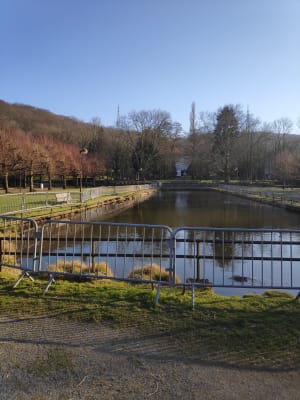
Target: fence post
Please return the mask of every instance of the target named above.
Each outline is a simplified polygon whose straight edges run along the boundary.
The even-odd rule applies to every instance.
[[[195,306],[195,285],[193,284],[191,285],[192,293],[192,310],[194,310]]]
[[[93,239],[92,244],[92,271],[90,272],[95,273],[95,261],[96,247],[96,243]]]
[[[24,192],[22,195],[22,201],[21,208],[23,212],[25,208],[25,201],[26,203],[25,198],[26,194]]]
[[[2,238],[0,238],[0,273],[2,270],[3,254],[2,251]]]
[[[196,272],[196,281],[199,282],[200,282],[200,242],[198,239],[196,242],[196,263],[197,267]]]
[[[172,230],[171,235],[169,241],[170,258],[169,259],[169,286],[174,286],[176,282],[176,277],[175,254],[175,242],[176,240],[173,232]]]

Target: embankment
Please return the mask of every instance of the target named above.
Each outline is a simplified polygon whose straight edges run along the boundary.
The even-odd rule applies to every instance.
[[[273,192],[269,193],[259,190],[262,188],[257,187],[257,190],[252,190],[252,192],[244,191],[246,190],[241,191],[239,187],[235,188],[229,188],[219,186],[214,188],[214,190],[236,196],[237,197],[248,199],[257,202],[275,207],[283,208],[290,211],[296,212],[300,212],[300,199],[296,197],[292,198],[285,195]]]
[[[121,194],[122,195],[106,196],[81,204],[71,205],[66,205],[59,207],[53,207],[46,211],[44,210],[40,213],[38,212],[34,215],[29,216],[37,221],[42,221],[50,219],[63,219],[86,218],[91,211],[97,212],[97,217],[106,216],[124,211],[125,210],[134,206],[139,203],[147,200],[156,193],[157,189],[145,189],[139,191]]]

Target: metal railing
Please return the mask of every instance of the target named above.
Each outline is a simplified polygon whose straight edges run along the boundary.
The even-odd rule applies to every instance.
[[[0,217],[0,271],[2,267],[17,269],[24,271],[34,272],[38,270],[37,261],[37,250],[38,228],[37,223],[32,219],[12,217]]]
[[[166,280],[169,284],[169,275],[165,273],[170,267],[170,252],[169,247],[171,235],[171,230],[167,226],[128,224],[99,222],[49,221],[42,225],[40,245],[39,271],[46,271],[53,275],[58,274],[70,275],[74,274],[89,277],[117,279],[117,280],[144,281],[149,282]]]
[[[181,227],[174,230],[175,248],[176,273],[183,277],[184,284],[209,285],[215,287],[281,289],[300,289],[300,230],[243,229],[225,228],[211,228]]]
[[[8,194],[0,195],[0,213],[1,215],[27,211],[33,209],[51,207],[64,205],[67,203],[75,203],[85,202],[89,200],[104,196],[121,194],[128,192],[133,192],[153,188],[153,185],[125,185],[123,186],[106,186],[88,189],[84,189],[81,194],[79,191],[73,191],[69,192],[67,191],[61,192],[44,191]]]
[[[95,188],[85,189],[82,193],[82,200],[83,202],[94,199],[99,197],[112,195],[121,194],[129,192],[134,192],[142,190],[150,189],[154,187],[156,187],[156,185],[150,184],[146,184],[144,185],[135,185],[113,186],[104,186]]]
[[[290,206],[299,206],[300,200],[300,193],[299,189],[290,188],[274,190],[264,187],[259,188],[255,187],[247,186],[236,185],[224,184],[219,185],[220,188],[230,192],[232,194],[238,194],[246,196],[250,198],[256,197],[263,199],[268,202],[274,204],[279,203],[283,205]]]
[[[50,220],[43,223],[39,230],[34,220],[0,216],[0,266],[19,268],[22,277],[28,273],[48,275],[50,285],[57,275],[84,277],[95,279],[111,279],[134,282],[157,283],[172,286],[203,286],[251,289],[255,288],[270,289],[300,290],[300,230],[243,229],[196,227],[180,227],[175,229],[162,225],[133,224],[102,222],[87,222],[63,220]]]

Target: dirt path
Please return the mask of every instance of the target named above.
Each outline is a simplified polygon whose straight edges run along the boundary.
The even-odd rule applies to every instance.
[[[225,355],[211,351],[207,354],[194,354],[183,349],[173,338],[166,334],[142,334],[133,329],[119,330],[107,324],[77,323],[65,322],[56,318],[41,317],[20,320],[0,319],[0,400],[46,400],[140,399],[216,399],[229,400],[240,399],[271,400],[298,399],[300,391],[300,371],[270,371],[248,366],[243,362],[230,361]]]

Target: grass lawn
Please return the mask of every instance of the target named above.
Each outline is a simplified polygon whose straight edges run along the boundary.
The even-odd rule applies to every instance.
[[[210,290],[196,290],[194,311],[191,306],[191,293],[188,289],[183,295],[181,289],[162,287],[159,302],[155,307],[156,290],[151,290],[150,286],[109,281],[71,282],[59,279],[50,288],[46,295],[42,296],[47,281],[39,280],[32,281],[24,279],[16,289],[12,289],[12,285],[16,280],[16,276],[2,272],[0,276],[0,317],[21,318],[32,316],[48,315],[67,320],[98,322],[109,322],[117,328],[132,328],[149,333],[168,335],[172,341],[176,341],[183,351],[191,351],[203,356],[221,353],[230,359],[272,369],[295,369],[300,367],[300,300],[296,300],[286,293],[268,292],[263,295],[248,295],[242,298],[234,296],[228,297],[216,295]]]

